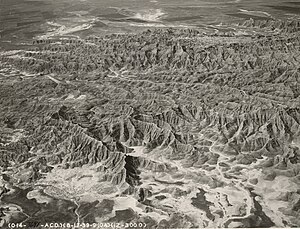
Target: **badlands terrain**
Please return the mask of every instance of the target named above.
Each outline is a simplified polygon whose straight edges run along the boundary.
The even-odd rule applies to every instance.
[[[186,228],[239,227],[300,227],[300,20],[254,20],[250,19],[229,29],[206,33],[196,29],[155,29],[133,34],[115,34],[82,38],[54,38],[33,40],[31,45],[0,52],[0,166],[2,176],[0,182],[0,226],[7,229],[10,223],[22,223],[39,229],[46,223],[80,223],[84,229],[84,223],[119,223],[123,226],[130,222],[132,228]]]

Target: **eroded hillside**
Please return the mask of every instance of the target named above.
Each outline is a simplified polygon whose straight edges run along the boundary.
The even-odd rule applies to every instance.
[[[61,39],[35,40],[29,50],[15,50],[3,52],[0,57],[0,163],[2,175],[0,212],[3,225],[7,222],[78,222],[82,223],[127,222],[146,223],[148,228],[251,227],[300,227],[300,127],[300,48],[300,21],[254,21],[250,20],[241,25],[236,25],[235,31],[208,34],[192,29],[166,29],[147,31],[137,34],[111,35],[81,39]]]

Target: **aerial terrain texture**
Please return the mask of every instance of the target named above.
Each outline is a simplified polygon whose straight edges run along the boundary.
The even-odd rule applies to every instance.
[[[124,33],[100,33],[82,34],[88,27],[58,28],[31,38],[3,29],[1,42],[0,65],[0,224],[3,228],[9,228],[10,223],[20,223],[41,229],[47,223],[77,223],[82,226],[118,223],[123,227],[136,228],[145,228],[280,227],[300,227],[300,20],[296,16],[283,19],[270,17],[267,13],[244,11],[238,14],[240,22],[231,22],[204,28],[197,26],[151,26],[157,18],[125,16],[127,20],[146,25],[141,31]],[[25,39],[25,43],[8,42],[8,38],[14,39],[19,36]],[[300,9],[296,1],[289,10]],[[185,16],[179,20],[188,20]]]

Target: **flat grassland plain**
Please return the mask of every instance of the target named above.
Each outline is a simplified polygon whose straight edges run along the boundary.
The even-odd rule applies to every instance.
[[[282,227],[300,227],[300,22],[299,18],[300,6],[299,1],[182,1],[158,0],[146,1],[54,0],[50,1],[0,0],[0,227],[5,228],[23,224],[30,228],[42,228],[51,223],[68,223],[82,228],[109,227],[149,228]]]

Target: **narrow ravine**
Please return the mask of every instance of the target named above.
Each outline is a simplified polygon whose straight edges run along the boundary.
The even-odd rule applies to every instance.
[[[80,224],[80,216],[78,212],[77,212],[79,208],[79,205],[76,200],[73,200],[73,202],[77,207],[74,212],[76,214],[77,218],[77,224]]]

